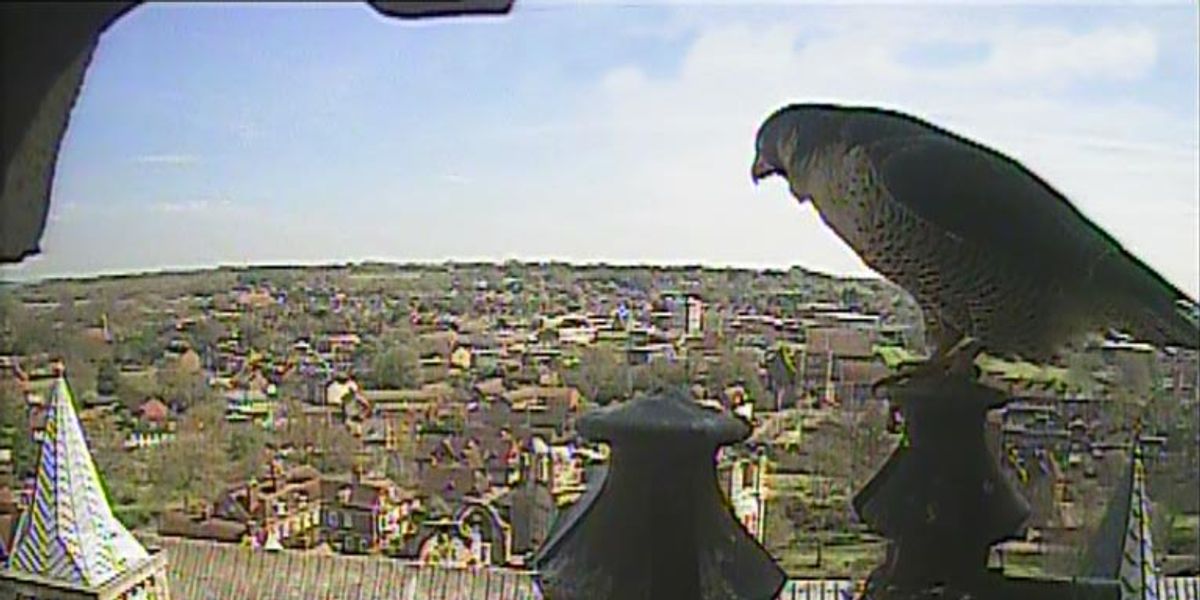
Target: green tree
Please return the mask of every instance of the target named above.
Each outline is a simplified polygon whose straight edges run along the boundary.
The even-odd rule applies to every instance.
[[[165,502],[189,505],[212,502],[222,490],[231,471],[227,452],[229,433],[219,402],[198,405],[182,417],[177,428],[177,437],[173,442],[157,446],[152,451],[149,473],[156,497]]]
[[[860,410],[843,410],[840,419],[848,444],[849,458],[847,479],[851,490],[855,490],[866,483],[883,464],[895,445],[887,432],[889,413],[886,405],[882,403],[870,403]]]
[[[148,377],[125,374],[120,374],[116,388],[119,401],[130,412],[134,411],[146,400],[158,392],[158,386],[156,381]]]
[[[627,395],[627,368],[616,351],[601,347],[588,347],[581,351],[578,364],[562,373],[563,381],[568,385],[579,389],[584,398],[600,405],[606,405]]]
[[[124,435],[112,416],[90,421],[85,426],[85,435],[109,502],[113,505],[114,509],[124,514],[124,509],[141,505],[147,496],[142,488],[145,471],[144,466],[138,459],[138,455],[124,449]]]
[[[38,449],[31,435],[25,401],[20,391],[11,380],[0,380],[0,447],[11,449],[14,474],[19,477],[33,470],[37,459]]]
[[[777,344],[765,357],[767,369],[767,388],[772,395],[781,399],[784,404],[791,404],[795,398],[795,390],[798,383],[798,376],[796,364],[800,357],[795,354],[790,347],[784,344]]]
[[[227,428],[229,432],[225,449],[229,466],[229,477],[234,480],[243,481],[256,476],[262,471],[262,467],[269,456],[268,447],[271,435],[256,423],[241,423],[236,425],[232,424]]]
[[[20,318],[19,313],[22,307],[15,296],[7,288],[0,288],[0,354],[19,353],[16,347],[16,327]]]
[[[166,349],[166,339],[159,333],[155,327],[144,325],[120,338],[115,350],[119,360],[129,363],[144,365],[152,364],[161,357]]]
[[[754,353],[747,349],[740,349],[727,345],[721,348],[717,361],[710,366],[708,374],[708,389],[715,394],[720,394],[730,386],[739,385],[743,387],[749,400],[753,402],[760,402],[769,396],[759,372],[758,361]]]
[[[214,399],[213,392],[206,382],[202,372],[190,372],[176,365],[172,365],[158,370],[156,374],[156,382],[158,386],[158,391],[166,403],[179,412],[186,412],[192,407]]]
[[[245,348],[262,349],[265,347],[264,335],[268,330],[263,326],[261,317],[257,313],[245,312],[238,318],[235,329],[242,344]]]
[[[686,364],[680,361],[654,360],[648,364],[637,367],[634,371],[633,386],[635,391],[650,393],[660,393],[671,390],[686,389],[692,379]]]
[[[50,319],[39,318],[23,306],[16,297],[6,293],[4,302],[0,304],[0,331],[5,331],[2,350],[20,355],[26,355],[57,351],[59,347],[59,330],[55,329]]]
[[[218,341],[227,334],[227,329],[220,321],[214,318],[208,317],[198,321],[189,333],[189,336],[192,348],[199,352],[215,347]]]
[[[112,360],[106,359],[101,361],[97,369],[96,382],[96,393],[102,396],[113,396],[117,394],[118,390],[120,375],[118,370]]]
[[[375,356],[371,363],[371,373],[369,379],[373,387],[383,389],[400,389],[416,387],[420,383],[421,377],[419,358],[412,346],[407,344],[403,344],[394,346]]]
[[[299,401],[292,399],[284,400],[284,411],[287,416],[286,423],[277,433],[280,445],[293,447],[300,461],[315,467],[322,472],[333,473],[345,472],[351,468],[358,448],[358,442],[340,422],[331,417],[305,414]]]

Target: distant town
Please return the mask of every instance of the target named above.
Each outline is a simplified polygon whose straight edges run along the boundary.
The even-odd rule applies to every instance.
[[[697,403],[736,415],[754,426],[750,439],[719,454],[718,478],[736,516],[791,576],[860,579],[880,562],[886,544],[857,520],[848,500],[878,469],[902,436],[898,415],[870,384],[924,353],[920,310],[903,291],[879,279],[838,279],[798,268],[773,270],[509,263],[234,268],[3,285],[0,289],[0,560],[6,557],[19,516],[31,500],[48,403],[62,372],[114,513],[135,535],[184,556],[192,543],[237,545],[281,553],[379,555],[423,564],[524,569],[562,512],[579,499],[608,450],[578,437],[574,419],[591,408],[668,390],[686,390]],[[1132,340],[1108,339],[1046,366],[981,358],[984,379],[1014,399],[988,423],[1004,467],[1034,508],[1027,538],[999,545],[992,559],[1009,573],[1074,575],[1125,464],[1134,424],[1145,448],[1155,537],[1165,573],[1195,573],[1200,563],[1200,429],[1197,355],[1185,352],[1164,353]]]

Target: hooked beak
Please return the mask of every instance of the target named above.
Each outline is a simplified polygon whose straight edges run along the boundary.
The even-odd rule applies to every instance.
[[[772,175],[780,173],[779,171],[769,164],[760,156],[757,156],[751,170],[752,182],[757,185],[760,180]]]

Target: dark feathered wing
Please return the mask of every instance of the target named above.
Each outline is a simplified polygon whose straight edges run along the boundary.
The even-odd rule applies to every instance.
[[[1017,162],[987,148],[933,127],[920,128],[909,122],[888,137],[862,142],[881,182],[894,199],[945,232],[992,253],[1025,272],[1035,273],[1039,280],[1064,282],[1066,288],[1103,294],[1120,322],[1137,338],[1162,346],[1200,347],[1200,330],[1193,315],[1197,304],[1129,252],[1070,204],[1068,200]]]
[[[1200,308],[1197,304],[1137,258],[1123,250],[1118,254],[1110,255],[1097,269],[1097,279],[1100,286],[1110,286],[1113,291],[1122,294],[1121,314],[1126,326],[1135,337],[1160,347],[1173,346],[1195,349],[1200,348]]]

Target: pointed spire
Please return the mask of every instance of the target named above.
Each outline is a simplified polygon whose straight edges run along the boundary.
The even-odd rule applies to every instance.
[[[149,558],[149,554],[114,516],[106,498],[75,410],[63,369],[60,363],[56,368],[58,378],[52,389],[31,504],[22,516],[12,546],[9,569],[91,588],[101,586],[134,565]]]
[[[1094,577],[1117,580],[1121,585],[1121,600],[1159,600],[1159,584],[1151,532],[1150,500],[1146,488],[1146,473],[1143,461],[1140,435],[1135,435],[1131,442],[1130,459],[1127,475],[1117,486],[1103,520],[1090,548],[1087,561],[1091,568],[1087,574]]]
[[[1150,504],[1145,483],[1146,478],[1140,443],[1135,441],[1132,448],[1131,473],[1132,484],[1127,528],[1123,551],[1123,555],[1118,578],[1121,584],[1123,599],[1158,600],[1158,583],[1151,532]]]

